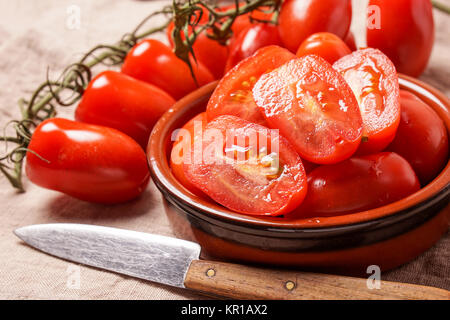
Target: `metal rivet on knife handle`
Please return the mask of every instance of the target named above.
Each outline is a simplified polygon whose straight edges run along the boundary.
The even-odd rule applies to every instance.
[[[211,277],[215,276],[216,273],[214,269],[210,268],[206,271],[206,275],[209,277]]]
[[[285,288],[289,291],[292,291],[295,287],[296,286],[295,283],[291,281],[287,281],[285,284]]]

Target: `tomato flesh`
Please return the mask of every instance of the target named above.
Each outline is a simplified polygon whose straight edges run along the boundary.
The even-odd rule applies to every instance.
[[[449,147],[447,130],[442,120],[433,109],[413,94],[407,91],[400,90],[401,106],[401,117],[399,126],[393,142],[389,145],[388,150],[395,152],[404,157],[411,164],[423,185],[425,185],[435,178],[448,162],[449,158]]]
[[[242,61],[228,72],[220,82],[209,100],[206,111],[208,120],[212,120],[218,116],[223,115],[233,115],[257,124],[266,125],[265,119],[255,104],[252,93],[252,88],[261,75],[278,67],[296,56],[287,50],[277,46],[268,46],[259,50],[252,56]]]
[[[270,127],[279,129],[281,134],[289,140],[301,157],[309,161],[320,164],[327,164],[336,163],[350,157],[356,150],[360,143],[362,131],[362,121],[356,99],[350,88],[340,74],[336,71],[324,60],[317,56],[311,55],[290,61],[279,68],[262,76],[253,89],[253,95],[257,105],[263,113]]]
[[[291,211],[301,203],[306,193],[306,175],[300,158],[287,141],[267,128],[247,121],[238,117],[225,115],[218,117],[207,124],[205,131],[201,135],[200,143],[191,150],[191,160],[184,163],[185,176],[197,187],[218,203],[234,211],[246,214],[275,216],[285,214]],[[201,161],[195,161],[196,157],[195,150],[199,150],[202,155]]]
[[[147,146],[148,140],[152,129],[154,125],[163,113],[167,111],[175,102],[173,98],[161,89],[150,84],[140,81],[121,73],[113,71],[106,71],[97,75],[89,84],[85,90],[75,113],[75,117],[77,121],[105,126],[114,128],[128,135],[137,141],[144,150]]]
[[[318,167],[308,175],[308,193],[302,205],[295,211],[295,215],[300,217],[327,217],[348,214],[373,209],[396,201],[406,197],[419,190],[420,185],[417,177],[409,163],[403,158],[395,153],[385,152],[366,156],[351,158],[338,164]]]
[[[187,64],[176,56],[168,46],[157,40],[153,39],[146,39],[134,46],[127,55],[122,66],[122,72],[132,77],[152,84],[164,90],[177,100],[201,86],[214,81],[214,77],[206,67],[200,62],[191,61],[197,83],[192,76],[189,68]]]
[[[358,154],[366,154],[375,153],[384,150],[394,138],[400,119],[399,87],[397,74],[394,66],[387,56],[377,49],[368,48],[356,51],[350,55],[343,57],[332,66],[341,73],[352,89],[358,101],[363,121],[363,139]]]
[[[170,164],[172,172],[177,179],[184,187],[197,196],[204,197],[205,194],[192,183],[186,176],[184,172],[183,165],[184,150],[189,150],[193,147],[195,134],[195,129],[196,125],[200,125],[201,129],[204,130],[206,126],[207,122],[206,113],[204,112],[199,114],[186,123],[183,127],[184,132],[178,132],[175,138],[171,153]]]
[[[26,157],[26,172],[29,179],[34,183],[42,187],[62,192],[79,199],[92,202],[111,204],[124,202],[138,197],[145,189],[149,180],[149,173],[146,155],[140,146],[131,138],[117,130],[101,126],[87,124],[59,118],[54,118],[43,121],[36,129],[31,139]]]

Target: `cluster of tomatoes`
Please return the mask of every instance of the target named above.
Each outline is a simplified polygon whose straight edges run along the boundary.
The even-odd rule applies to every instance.
[[[232,210],[246,214],[279,216],[287,214],[304,217],[331,216],[368,210],[399,200],[415,192],[434,178],[448,161],[448,137],[444,124],[434,110],[411,93],[399,90],[398,77],[394,66],[387,56],[377,49],[367,48],[345,55],[332,64],[317,55],[295,55],[288,50],[278,46],[268,46],[259,50],[252,56],[239,63],[223,77],[209,100],[206,111],[188,122],[184,128],[189,134],[176,141],[171,155],[173,173],[184,186],[196,195],[205,196]],[[271,135],[267,128],[279,130],[280,135],[276,152],[271,149],[272,145],[268,142],[261,150],[259,144],[252,143],[252,135],[265,138]],[[194,161],[198,147],[209,157],[208,161]],[[223,138],[217,148],[217,137],[205,132],[221,131]],[[196,122],[202,126],[202,130],[194,131]],[[277,165],[276,170],[271,167],[274,161]],[[234,161],[220,161],[227,157]],[[172,161],[180,158],[185,161]]]
[[[249,214],[281,215],[290,212],[309,212],[315,215],[339,214],[378,206],[406,196],[420,188],[419,179],[424,185],[437,174],[448,158],[447,133],[440,119],[431,108],[407,92],[399,93],[396,71],[389,58],[376,49],[356,50],[353,38],[349,31],[351,16],[351,0],[288,0],[283,2],[278,25],[254,21],[272,19],[272,15],[262,11],[240,16],[233,23],[233,36],[226,47],[201,33],[193,46],[195,58],[192,62],[195,81],[188,66],[175,56],[171,47],[153,39],[146,39],[136,45],[127,56],[120,72],[106,71],[99,74],[89,83],[75,112],[76,121],[58,118],[46,120],[37,127],[28,148],[26,170],[29,179],[40,186],[60,191],[83,200],[104,203],[118,203],[140,196],[150,179],[144,151],[152,128],[161,115],[179,99],[204,84],[222,78],[209,103],[206,112],[197,116],[204,128],[216,128],[223,131],[234,130],[245,137],[244,127],[261,133],[269,127],[280,131],[279,151],[275,156],[281,168],[275,173],[267,169],[267,156],[274,156],[267,150],[256,150],[256,165],[214,167],[208,164],[171,164],[174,175],[190,190],[198,195],[208,197],[233,210]],[[409,31],[428,25],[407,22],[418,17],[405,15],[403,24],[412,26]],[[194,119],[184,127],[194,133]],[[170,43],[173,24],[166,30]],[[391,59],[397,62],[393,51]],[[400,58],[397,68],[403,63]],[[415,68],[423,70],[424,65]]]

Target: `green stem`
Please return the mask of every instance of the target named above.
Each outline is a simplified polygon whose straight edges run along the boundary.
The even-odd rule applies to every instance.
[[[450,14],[450,7],[438,1],[434,0],[432,0],[432,3],[435,8],[447,14]]]

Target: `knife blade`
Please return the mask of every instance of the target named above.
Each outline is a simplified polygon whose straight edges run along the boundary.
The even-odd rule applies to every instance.
[[[199,260],[201,249],[199,245],[193,242],[157,235],[114,228],[79,224],[58,224],[28,225],[17,229],[13,232],[27,244],[46,253],[64,259],[134,277],[181,288],[187,288],[214,295],[238,299],[441,299],[450,299],[450,292],[446,290],[430,287],[395,282],[381,281],[381,289],[370,289],[364,279],[341,276],[291,271],[273,270],[213,261]]]

